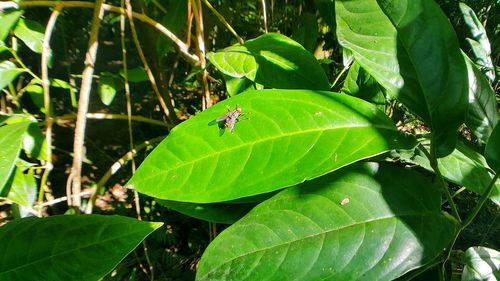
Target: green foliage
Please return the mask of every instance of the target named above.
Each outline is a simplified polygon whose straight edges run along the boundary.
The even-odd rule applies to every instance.
[[[451,240],[455,232],[455,222],[440,212],[440,195],[437,187],[420,174],[396,167],[371,163],[363,165],[354,165],[298,186],[285,190],[254,208],[249,214],[219,235],[207,249],[200,263],[196,280],[262,280],[267,278],[271,280],[392,280],[410,270],[425,264],[436,256]]]
[[[133,0],[134,28],[126,15],[119,15],[119,1],[110,1],[100,25],[96,62],[89,62],[86,52],[93,14],[92,4],[84,2],[10,1],[0,3],[0,280],[443,280],[492,280],[498,277],[498,207],[500,203],[500,139],[498,85],[494,73],[500,57],[495,0],[399,0],[177,1]],[[93,79],[88,107],[80,83],[87,78]],[[41,62],[43,42],[50,47],[48,74]],[[81,174],[81,192],[74,185],[74,173]],[[94,68],[92,77],[82,70],[85,66]],[[165,229],[153,232],[162,225],[151,221],[166,221]],[[84,139],[84,147],[74,145],[73,140]],[[106,215],[66,215],[92,212]]]
[[[400,134],[385,115],[371,104],[349,96],[334,93],[299,90],[264,90],[243,93],[216,105],[175,128],[169,135],[148,157],[135,174],[128,184],[140,192],[161,199],[201,203],[220,202],[270,192],[314,178],[354,162],[397,148],[409,148],[414,144],[411,139]],[[237,122],[234,134],[219,130],[216,118],[226,113],[225,105],[233,108],[236,104],[246,112],[249,119]]]
[[[470,247],[465,253],[465,265],[461,281],[496,280],[500,279],[500,253],[496,250],[483,247]]]
[[[0,262],[0,280],[6,280],[98,280],[108,273],[149,234],[162,225],[162,223],[142,222],[134,219],[117,216],[100,216],[96,215],[80,216],[66,215],[68,216],[54,216],[42,219],[33,217],[16,220],[0,228],[0,250],[5,257],[18,257],[5,259]]]
[[[218,52],[206,54],[208,58],[216,68],[226,75],[233,77],[240,78],[245,77],[254,82],[271,88],[294,89],[329,90],[329,82],[324,72],[316,59],[299,44],[283,35],[268,33],[257,38],[246,42],[242,45],[235,45]]]

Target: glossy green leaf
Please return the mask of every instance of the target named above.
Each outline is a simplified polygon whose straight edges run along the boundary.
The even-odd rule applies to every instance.
[[[241,93],[250,90],[254,90],[256,89],[254,85],[255,83],[248,79],[244,77],[240,78],[232,77],[227,75],[223,75],[225,80],[226,84],[227,95],[230,97]]]
[[[5,61],[0,62],[0,90],[4,89],[7,85],[13,81],[17,76],[23,72],[24,72],[24,69],[18,68],[17,68],[15,64],[7,60]]]
[[[166,207],[188,216],[207,221],[224,224],[232,224],[241,218],[251,210],[256,204],[250,204],[211,203],[207,204],[195,203],[181,202],[157,199],[157,202]]]
[[[238,78],[246,77],[250,80],[270,88],[293,89],[329,90],[329,82],[324,71],[313,55],[306,50],[298,43],[283,35],[272,33],[267,33],[255,39],[246,41],[244,45],[235,45],[214,53],[208,53],[207,57],[210,61],[218,70],[227,75]]]
[[[10,32],[12,28],[16,23],[20,17],[23,13],[23,11],[15,11],[7,13],[4,13],[0,11],[0,45],[2,45],[4,40],[6,39]]]
[[[490,135],[490,136],[486,145],[484,154],[487,162],[492,169],[497,173],[500,173],[500,126],[498,123]]]
[[[33,205],[35,201],[38,187],[32,171],[27,171],[27,173],[23,173],[22,168],[16,167],[13,180],[7,199],[22,206],[28,207]]]
[[[4,189],[10,177],[14,170],[22,145],[23,140],[23,136],[30,123],[28,122],[21,122],[0,127],[0,190],[0,194],[4,194]]]
[[[44,33],[45,30],[43,26],[38,23],[38,22],[26,19],[20,19],[14,31],[15,36],[24,42],[26,46],[36,53],[40,53],[42,52]]]
[[[315,15],[310,13],[303,13],[298,20],[298,24],[297,28],[291,36],[291,38],[303,46],[307,50],[312,53],[313,53],[317,43],[318,31],[318,27],[317,20]]]
[[[486,143],[494,127],[498,124],[499,118],[495,94],[484,74],[464,55],[467,65],[468,70],[469,92],[469,105],[467,117],[465,123],[471,131],[481,143]]]
[[[462,142],[458,142],[455,150],[448,156],[438,159],[439,168],[442,174],[445,179],[476,193],[483,194],[489,184],[492,180],[494,175],[488,172],[488,165],[484,157],[479,153],[470,148]],[[408,153],[401,153],[397,155],[393,155],[398,160],[407,163],[416,164],[429,171],[434,172],[427,158],[423,152],[417,149],[416,151]],[[496,204],[500,206],[500,181],[497,182],[489,198]]]
[[[333,170],[357,161],[397,147],[413,146],[413,139],[408,139],[399,133],[387,116],[372,105],[362,100],[338,93],[297,90],[263,90],[246,92],[221,102],[174,128],[169,135],[147,158],[128,183],[130,187],[135,187],[137,191],[160,199],[202,203],[220,202],[270,192],[314,178]],[[247,120],[242,120],[236,123],[234,133],[218,128],[215,119],[227,113],[226,104],[232,109],[237,105],[246,113]]]
[[[486,69],[485,71],[490,79],[493,80],[495,75],[494,70],[493,64],[490,56],[491,54],[491,50],[490,43],[486,31],[473,10],[463,2],[460,2],[459,5],[460,10],[462,13],[465,24],[472,38],[472,39],[467,38],[466,40],[471,48],[472,54],[475,56],[474,61],[482,67]]]
[[[347,76],[343,86],[342,92],[362,99],[377,105],[381,106],[382,111],[384,109],[385,101],[385,97],[381,87],[374,78],[370,75],[355,61],[350,68]]]
[[[201,259],[196,280],[392,280],[411,270],[421,266],[438,256],[454,237],[456,223],[440,211],[441,199],[439,189],[431,180],[415,172],[398,167],[372,163],[362,165],[356,164],[314,180],[285,190],[254,208],[250,213],[221,233],[208,247]]]
[[[467,108],[467,69],[459,47],[456,35],[449,21],[433,0],[363,0],[341,1],[336,2],[337,36],[340,44],[351,51],[357,62],[386,89],[390,95],[398,99],[413,112],[422,118],[432,129],[434,143],[439,157],[445,156],[453,151],[456,140],[457,130],[464,120]]]
[[[116,216],[82,215],[77,216],[67,215],[65,216],[54,216],[42,219],[33,217],[15,220],[5,225],[0,228],[0,250],[2,254],[0,258],[0,280],[34,281],[39,280],[50,280],[54,281],[77,280],[87,281],[100,279],[108,273],[148,235],[163,224],[160,223],[140,221],[125,217]]]
[[[500,252],[496,251],[496,250],[484,247],[471,247],[465,252],[464,261],[465,259],[465,264],[462,275],[462,281],[493,281],[500,280]]]

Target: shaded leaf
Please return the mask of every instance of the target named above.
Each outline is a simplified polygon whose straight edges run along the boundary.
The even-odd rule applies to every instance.
[[[249,90],[255,90],[254,82],[244,77],[242,78],[237,78],[226,75],[223,75],[226,82],[226,86],[227,94],[230,97],[246,91]]]
[[[490,136],[486,145],[484,154],[487,162],[492,169],[497,173],[500,173],[500,126],[498,123],[490,135]]]
[[[11,62],[6,60],[7,61],[0,62],[0,90],[4,89],[7,85],[13,81],[20,73],[24,72],[24,69],[18,68],[17,68],[15,64]]]
[[[207,57],[216,68],[223,73],[232,77],[240,78],[245,77],[254,82],[271,88],[325,90],[329,90],[329,82],[321,66],[312,54],[308,52],[298,43],[283,35],[272,33],[268,33],[255,39],[246,41],[244,45],[235,45],[214,53],[208,53]]]
[[[33,51],[40,54],[42,51],[42,47],[44,35],[45,30],[43,26],[38,23],[38,22],[26,19],[20,18],[14,32],[15,36],[25,43],[25,45]]]
[[[161,223],[139,221],[131,218],[116,216],[84,215],[73,216],[67,215],[63,216],[54,216],[41,219],[33,217],[18,219],[0,227],[0,251],[2,255],[0,262],[0,280],[28,280],[32,281],[41,280],[80,280],[84,281],[93,280],[98,280],[108,273],[147,236],[162,225]]]
[[[460,2],[459,5],[460,10],[462,13],[465,24],[469,32],[473,39],[466,39],[469,44],[474,55],[474,61],[482,67],[486,69],[486,73],[491,80],[493,80],[495,76],[493,64],[490,56],[491,54],[491,50],[490,43],[486,31],[473,10],[463,2]]]
[[[117,91],[119,91],[123,89],[123,85],[119,79],[113,75],[109,73],[101,73],[101,75],[98,81],[98,94],[103,104],[107,106],[109,106],[112,102],[113,101]]]
[[[4,40],[6,39],[10,32],[12,28],[16,23],[20,17],[23,13],[23,11],[13,11],[8,13],[4,13],[0,11],[0,45],[2,45]]]
[[[270,192],[314,178],[333,170],[365,158],[399,147],[410,147],[414,145],[413,138],[408,139],[397,131],[393,124],[383,112],[379,111],[372,105],[360,99],[337,93],[300,90],[262,90],[246,92],[221,102],[174,128],[167,137],[145,160],[129,182],[129,187],[135,187],[137,191],[160,199],[202,203],[220,202]],[[245,112],[250,112],[247,119],[236,123],[234,133],[219,130],[215,119],[227,113],[226,105],[233,109],[236,104]]]
[[[415,172],[396,167],[372,163],[368,165],[355,164],[325,176],[285,190],[254,208],[249,214],[225,230],[210,244],[202,257],[197,274],[197,280],[392,280],[413,269],[420,267],[439,255],[454,237],[456,225],[453,219],[441,213],[441,198],[439,190],[429,179]]]
[[[484,247],[471,247],[466,250],[464,258],[465,264],[462,275],[462,281],[491,281],[500,280],[500,253],[496,250]]]
[[[335,32],[336,28],[335,17],[335,9],[334,0],[314,0],[315,4],[321,16],[329,27],[331,32]]]
[[[341,45],[351,50],[357,62],[383,86],[392,97],[397,98],[408,108],[423,119],[432,129],[433,144],[436,148],[438,157],[442,157],[452,152],[455,146],[458,127],[463,123],[467,108],[467,70],[453,28],[448,19],[433,0],[403,0],[399,1],[379,0],[353,0],[351,1],[336,1],[337,36]]]
[[[492,180],[494,175],[488,173],[488,165],[484,157],[479,153],[470,148],[462,142],[458,142],[455,150],[448,156],[438,159],[439,168],[442,174],[445,179],[458,185],[465,187],[469,190],[481,194],[483,194],[489,184]],[[421,150],[417,149],[409,153],[401,153],[397,155],[393,154],[393,157],[403,162],[418,165],[427,170],[433,173],[433,170],[425,154]],[[492,191],[490,198],[495,204],[500,205],[500,181],[498,181]],[[426,149],[429,146],[425,145]]]
[[[467,117],[465,121],[466,125],[470,128],[472,133],[483,143],[486,143],[494,127],[498,124],[499,118],[495,94],[483,73],[464,55],[468,70],[469,92],[469,105]]]
[[[149,79],[145,70],[141,67],[135,67],[137,68],[128,69],[127,71],[128,81],[134,83],[138,83],[148,81]],[[124,78],[124,75],[123,70],[120,70],[120,76]]]
[[[381,110],[385,109],[384,108],[385,102],[385,97],[380,86],[375,79],[362,68],[360,66],[357,62],[354,62],[350,68],[347,76],[343,86],[342,92],[362,99],[374,104],[381,106]]]
[[[207,204],[193,203],[181,202],[157,199],[156,201],[163,206],[171,209],[188,216],[207,221],[224,224],[232,224],[241,218],[253,208],[257,204],[246,204],[212,203]]]
[[[20,122],[0,127],[0,190],[0,195],[4,194],[4,189],[10,177],[14,170],[22,145],[23,140],[23,136],[30,123],[28,122]]]

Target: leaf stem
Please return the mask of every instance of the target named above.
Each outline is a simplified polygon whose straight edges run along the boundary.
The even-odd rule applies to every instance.
[[[461,227],[460,231],[462,231],[470,225],[470,224],[475,218],[485,203],[488,199],[489,198],[494,186],[500,175],[500,173],[497,173],[493,178],[485,191],[481,196],[477,204],[474,208],[471,213],[464,222]]]
[[[203,0],[204,3],[212,12],[227,29],[234,35],[239,42],[240,44],[244,44],[244,41],[237,33],[232,27],[220,13],[210,4],[208,0]]]

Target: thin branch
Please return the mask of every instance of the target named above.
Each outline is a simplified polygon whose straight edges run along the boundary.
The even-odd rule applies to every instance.
[[[89,102],[95,63],[98,46],[98,39],[100,24],[104,14],[103,0],[97,0],[95,3],[94,13],[92,21],[88,47],[85,62],[85,67],[82,73],[82,78],[78,108],[74,142],[74,153],[73,164],[68,182],[72,187],[72,194],[79,194],[81,191],[81,178],[82,160],[84,156],[84,139],[86,123],[86,115],[88,111]],[[81,199],[79,196],[75,196],[71,202],[78,212],[81,204]]]
[[[204,37],[203,14],[200,0],[191,0],[193,10],[196,22],[197,46],[198,55],[202,70],[203,91],[202,108],[203,110],[213,105],[213,102],[210,95],[208,77],[208,73],[206,69],[206,64],[205,53],[206,53]]]
[[[132,17],[133,17],[152,26],[159,31],[172,40],[177,46],[182,55],[192,64],[195,65],[199,63],[199,59],[194,55],[189,53],[189,49],[187,45],[183,42],[174,34],[164,26],[149,17],[145,15],[140,13],[132,12]],[[93,2],[81,1],[22,1],[19,3],[19,7],[38,7],[42,6],[45,7],[49,7],[54,6],[59,4],[64,8],[93,8],[94,6]],[[119,7],[114,6],[107,4],[103,4],[102,7],[105,11],[110,12],[122,14],[126,14],[126,10]]]
[[[267,16],[266,1],[264,0],[261,1],[262,5],[263,11],[264,27],[265,33],[268,33]]]
[[[156,82],[156,80],[150,68],[141,46],[140,41],[139,41],[132,14],[133,13],[132,6],[129,0],[125,0],[126,10],[126,14],[128,18],[133,40],[139,55],[149,79],[152,87],[157,97],[161,107],[169,123],[173,124],[173,120],[172,115],[174,115],[173,109],[169,109],[169,107],[163,98]]]
[[[237,33],[232,27],[220,13],[210,4],[208,0],[203,0],[204,3],[212,12],[227,29],[236,37],[240,44],[244,44],[244,41]]]
[[[98,113],[87,113],[86,116],[89,119],[94,119],[117,120],[128,120],[128,116],[120,114]],[[133,121],[146,123],[154,125],[166,127],[170,129],[173,128],[169,124],[162,121],[157,120],[141,116],[131,116],[131,120]],[[53,119],[53,122],[56,122],[66,120],[71,120],[76,118],[76,114],[70,113],[72,114],[67,114]]]
[[[50,41],[57,19],[62,10],[61,6],[57,4],[49,19],[45,31],[44,38],[42,43],[41,66],[41,77],[44,96],[45,118],[45,127],[46,153],[47,157],[45,165],[45,169],[42,176],[41,181],[38,201],[42,203],[44,196],[45,189],[49,190],[47,184],[49,174],[53,168],[52,159],[52,129],[53,125],[52,110],[50,106],[50,84],[48,70],[48,60],[50,49]]]

